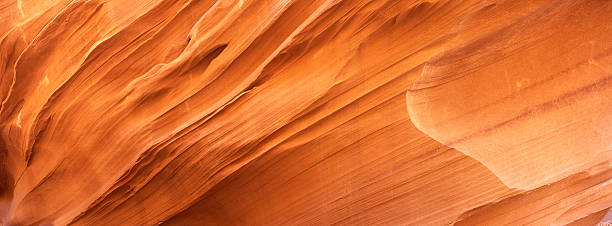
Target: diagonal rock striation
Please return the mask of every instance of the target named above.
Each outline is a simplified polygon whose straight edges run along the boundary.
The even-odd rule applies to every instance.
[[[596,0],[463,1],[445,0],[4,0],[0,2],[0,192],[0,225],[489,225],[493,224],[530,225],[595,224],[612,205],[610,123],[612,63],[610,59],[612,2]]]

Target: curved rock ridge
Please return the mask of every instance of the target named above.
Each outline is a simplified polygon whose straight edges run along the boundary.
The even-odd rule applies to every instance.
[[[419,79],[408,93],[408,109],[416,126],[435,139],[480,161],[510,187],[522,189],[533,189],[556,181],[612,159],[612,126],[612,89],[612,23],[603,22],[612,16],[612,5],[609,1],[531,1],[527,4],[516,1],[507,1],[481,9],[453,29],[456,34],[443,48],[441,52],[427,61]]]
[[[608,86],[612,65],[609,58],[612,4],[607,1],[532,0],[528,1],[434,0],[5,0],[0,2],[0,205],[0,225],[457,225],[525,224],[530,225],[595,224],[612,205],[610,150],[610,91]],[[491,126],[528,110],[524,117],[491,130]],[[506,80],[497,79],[502,70]]]

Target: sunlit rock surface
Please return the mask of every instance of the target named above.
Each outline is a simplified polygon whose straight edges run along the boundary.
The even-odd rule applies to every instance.
[[[612,22],[606,22],[612,15],[611,5],[601,1],[532,1],[528,4],[523,1],[506,1],[491,7],[481,9],[455,27],[454,34],[440,53],[426,62],[421,75],[408,94],[410,114],[417,127],[435,139],[480,161],[510,187],[525,189],[532,189],[548,184],[612,159],[612,71]]]
[[[3,225],[500,225],[596,225],[612,205],[612,45],[612,2],[599,0],[486,0],[72,0],[1,0],[0,7],[0,218]]]

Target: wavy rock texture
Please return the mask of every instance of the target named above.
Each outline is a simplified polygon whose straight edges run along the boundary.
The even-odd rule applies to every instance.
[[[456,35],[445,46],[442,52],[428,61],[424,67],[421,77],[408,94],[411,115],[416,125],[432,137],[480,161],[495,173],[507,186],[523,189],[533,189],[553,182],[608,160],[612,159],[612,130],[609,126],[612,122],[612,59],[612,23],[600,23],[612,15],[610,3],[599,1],[532,1],[528,5],[518,1],[507,1],[492,7],[482,9],[456,27]],[[506,13],[513,10],[517,13]]]
[[[595,225],[612,205],[612,119],[609,113],[612,109],[612,2],[599,0],[488,0],[71,0],[4,0],[0,2],[0,136],[0,216],[4,225],[450,225]]]

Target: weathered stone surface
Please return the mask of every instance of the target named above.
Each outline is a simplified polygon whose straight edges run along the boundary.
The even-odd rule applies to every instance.
[[[0,5],[0,221],[5,225],[447,225],[525,225],[595,224],[612,205],[611,166],[612,55],[612,2],[596,0],[531,0],[527,1],[435,0],[3,0]]]

